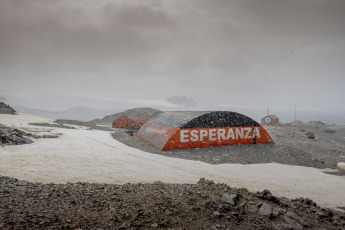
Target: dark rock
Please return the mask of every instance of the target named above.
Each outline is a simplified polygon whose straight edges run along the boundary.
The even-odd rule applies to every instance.
[[[259,214],[262,215],[266,216],[270,216],[272,212],[272,206],[268,204],[266,202],[262,203],[262,204],[259,210]]]
[[[220,217],[221,215],[222,214],[218,211],[214,211],[213,214],[214,217]]]
[[[34,142],[30,139],[26,137],[24,137],[24,135],[29,136],[29,135],[22,131],[17,129],[13,129],[8,127],[2,126],[0,126],[0,144],[10,145],[14,145],[29,144]]]
[[[248,202],[246,201],[245,201],[241,203],[234,209],[238,211],[238,213],[243,214],[245,211],[246,206]]]
[[[223,204],[220,209],[222,213],[224,213],[228,212],[232,210],[232,206],[228,204]]]
[[[274,218],[278,216],[283,215],[285,212],[286,214],[286,209],[285,209],[278,207],[274,207],[273,206],[272,211],[270,218]]]
[[[292,220],[305,227],[306,227],[310,226],[309,222],[299,215],[294,212],[290,211],[289,211],[285,213],[285,217],[286,217]]]
[[[204,178],[200,178],[200,181],[199,179],[198,184],[204,184],[211,185],[215,184],[213,180],[208,180]]]
[[[333,217],[333,212],[328,210],[329,211],[323,210],[322,209],[319,213],[318,211],[319,219],[332,219]]]
[[[233,206],[236,205],[239,200],[239,198],[240,198],[238,194],[223,194],[221,200],[224,203],[226,203]]]
[[[301,230],[305,229],[304,228],[302,225],[295,221],[285,216],[283,217],[286,223],[284,226],[284,229]]]
[[[259,193],[258,192],[258,197],[264,200],[270,201],[277,204],[280,204],[280,200],[277,197],[273,196],[269,190],[264,190],[263,192]]]
[[[215,204],[215,202],[213,201],[209,201],[205,202],[205,205],[204,206],[209,209],[214,208]]]
[[[313,200],[307,198],[303,199],[302,197],[301,202],[301,203],[305,204],[309,206],[313,206],[315,207],[318,205],[314,202],[313,201]]]

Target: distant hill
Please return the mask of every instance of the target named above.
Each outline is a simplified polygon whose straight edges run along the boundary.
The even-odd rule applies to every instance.
[[[194,106],[197,104],[193,99],[183,96],[174,96],[166,98],[167,101],[173,104],[177,105]]]
[[[80,107],[76,108],[72,108],[62,111],[55,111],[39,109],[35,109],[23,107],[15,107],[18,112],[44,117],[56,119],[70,119],[84,121],[88,121],[97,118],[103,117],[107,115],[108,114],[115,113],[121,110],[116,109],[104,109],[88,108]]]
[[[17,114],[15,110],[13,108],[6,104],[2,102],[0,102],[0,114],[10,114],[14,115]]]
[[[163,113],[163,111],[147,107],[142,107],[138,108],[135,108],[127,110],[126,110],[123,112],[121,112],[114,114],[103,117],[105,118],[99,119],[95,119],[90,121],[90,123],[103,124],[113,124],[111,123],[124,115],[142,114],[149,115],[157,115],[161,113]]]

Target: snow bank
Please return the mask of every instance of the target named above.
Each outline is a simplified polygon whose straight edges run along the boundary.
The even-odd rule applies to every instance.
[[[24,146],[7,146],[0,149],[0,175],[9,176],[25,180],[49,183],[82,182],[116,183],[120,184],[129,183],[142,183],[160,181],[168,183],[195,183],[202,177],[213,180],[216,182],[225,183],[233,187],[245,187],[252,191],[259,191],[268,188],[274,195],[285,196],[290,198],[303,197],[309,197],[320,205],[333,208],[345,205],[345,178],[322,173],[319,169],[304,167],[283,165],[274,163],[245,165],[234,164],[212,165],[202,162],[167,157],[149,153],[129,147],[113,139],[109,133],[104,131],[55,129],[56,132],[63,133],[61,137],[54,139],[39,139],[36,143]]]

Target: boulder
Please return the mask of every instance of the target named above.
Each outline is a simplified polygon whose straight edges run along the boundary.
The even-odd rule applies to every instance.
[[[239,200],[239,198],[240,198],[238,194],[223,194],[221,200],[224,203],[228,204],[232,206],[236,205]]]

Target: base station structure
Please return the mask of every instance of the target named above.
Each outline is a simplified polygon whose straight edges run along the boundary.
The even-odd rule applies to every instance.
[[[194,148],[241,144],[274,144],[274,142],[265,129],[258,123],[245,115],[234,112],[224,111],[209,112],[191,111],[186,112],[165,112],[151,119],[142,126],[134,136],[162,151],[175,149]]]
[[[261,125],[275,125],[279,124],[279,118],[277,116],[273,115],[268,115],[264,117],[261,120]]]
[[[112,123],[112,127],[115,128],[121,128],[134,129],[138,129],[145,123],[155,115],[136,114],[127,114],[129,115],[124,115],[119,118]]]

